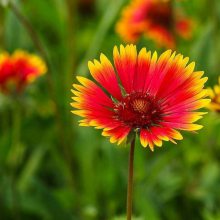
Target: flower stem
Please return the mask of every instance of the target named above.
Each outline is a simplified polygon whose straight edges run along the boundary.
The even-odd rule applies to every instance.
[[[69,145],[66,136],[63,123],[63,113],[62,113],[59,105],[59,101],[57,99],[56,89],[54,85],[54,81],[52,76],[52,72],[54,71],[53,65],[51,61],[50,57],[36,30],[35,29],[29,21],[23,14],[13,1],[9,1],[9,7],[14,14],[25,29],[29,35],[33,43],[43,58],[47,65],[48,69],[48,74],[46,74],[47,78],[48,89],[49,95],[50,95],[52,100],[55,105],[55,117],[57,124],[57,131],[59,134],[60,145],[64,150],[64,154],[66,158],[65,162],[67,163],[67,166],[69,170],[70,176],[70,181],[69,181],[72,188],[73,188],[74,182],[72,175],[72,171],[71,169],[73,161],[70,152]]]
[[[17,173],[19,168],[22,157],[22,151],[20,141],[21,132],[22,112],[22,106],[20,101],[17,97],[13,97],[14,103],[14,107],[12,113],[12,117],[13,121],[12,122],[11,147],[9,157],[9,161],[11,172],[11,176],[10,174],[11,180],[11,184],[12,202],[12,206],[13,216],[15,220],[19,220],[20,219],[19,202],[19,195],[16,184],[17,177]]]
[[[40,39],[39,39],[38,35],[33,27],[26,17],[24,16],[23,15],[20,11],[12,1],[9,1],[9,6],[12,11],[24,27],[28,32],[28,33],[32,40],[34,44],[41,54],[46,61],[48,62],[47,58],[47,54],[42,44]]]
[[[128,178],[127,195],[127,220],[131,220],[132,214],[132,201],[133,185],[133,170],[134,154],[135,144],[135,140],[136,134],[131,142],[129,158],[128,173]]]

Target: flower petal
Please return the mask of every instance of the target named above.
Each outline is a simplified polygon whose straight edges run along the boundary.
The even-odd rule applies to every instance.
[[[91,74],[96,81],[102,86],[115,98],[119,100],[121,100],[122,97],[118,82],[114,69],[111,63],[104,54],[101,54],[100,58],[100,62],[99,62],[96,60],[95,59],[93,64],[91,61],[89,61],[88,66],[91,73]]]
[[[123,87],[125,89],[126,93],[128,93],[132,92],[133,85],[135,72],[136,72],[137,54],[136,46],[132,45],[127,45],[125,48],[122,44],[120,47],[120,53],[115,45],[113,53],[115,66],[119,77]]]

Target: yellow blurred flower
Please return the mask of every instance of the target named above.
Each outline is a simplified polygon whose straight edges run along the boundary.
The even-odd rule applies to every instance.
[[[209,109],[213,111],[215,111],[219,113],[220,113],[220,76],[218,80],[218,85],[215,85],[213,89],[209,88],[208,91],[209,95],[211,99],[211,101],[209,105],[208,106]]]

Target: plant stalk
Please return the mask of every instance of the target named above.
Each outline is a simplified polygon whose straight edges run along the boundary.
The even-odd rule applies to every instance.
[[[127,195],[127,220],[131,220],[132,214],[132,202],[133,186],[133,167],[134,157],[135,141],[136,133],[132,141],[131,142],[129,157],[128,174],[128,178]]]
[[[18,20],[22,25],[25,29],[29,35],[34,45],[41,55],[45,61],[47,65],[48,69],[48,74],[46,74],[47,78],[48,90],[49,94],[55,105],[55,116],[57,124],[57,132],[59,133],[60,139],[60,144],[63,148],[64,150],[64,154],[66,158],[66,163],[70,170],[70,173],[72,173],[71,166],[72,168],[72,159],[70,154],[70,150],[68,146],[68,141],[66,141],[66,136],[62,120],[62,113],[59,106],[59,102],[58,102],[53,80],[52,75],[52,73],[54,69],[49,56],[37,32],[30,22],[29,21],[22,13],[16,5],[11,1],[10,0],[9,5],[9,6],[12,12],[14,13]],[[73,179],[75,179],[71,176],[70,184],[73,189]]]

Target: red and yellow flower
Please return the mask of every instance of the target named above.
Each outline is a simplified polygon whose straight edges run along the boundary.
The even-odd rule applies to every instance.
[[[0,54],[0,89],[4,92],[11,92],[11,90],[17,91],[18,92],[22,90],[26,85],[33,82],[36,78],[45,73],[46,73],[47,69],[45,64],[41,58],[35,55],[27,53],[27,52],[21,50],[17,50],[11,55],[10,55],[6,52]]]
[[[152,53],[144,48],[138,53],[135,45],[128,45],[125,47],[121,45],[119,50],[116,46],[113,52],[114,66],[104,54],[101,54],[100,61],[96,60],[88,63],[90,72],[96,83],[86,78],[78,76],[77,78],[80,84],[73,84],[74,89],[72,91],[74,95],[72,106],[77,109],[71,112],[84,118],[80,122],[80,126],[93,126],[98,129],[103,129],[102,135],[110,138],[110,142],[122,143],[131,132],[135,132],[139,135],[141,144],[145,147],[149,146],[152,151],[155,145],[161,147],[163,141],[170,141],[181,140],[182,136],[178,130],[195,131],[201,129],[203,126],[193,123],[202,118],[203,112],[196,111],[208,104],[209,100],[204,98],[207,96],[207,91],[202,88],[208,77],[202,77],[204,72],[198,71],[194,71],[195,62],[188,64],[189,58],[168,50],[158,57],[157,52]]]
[[[217,85],[215,85],[213,89],[210,88],[208,89],[209,95],[211,99],[211,101],[209,105],[208,106],[209,109],[216,112],[220,113],[220,77],[219,78],[218,82],[219,84]]]
[[[160,46],[164,46],[168,48],[175,48],[175,36],[178,35],[182,37],[188,39],[191,35],[192,24],[191,20],[185,17],[178,11],[174,7],[171,0],[132,0],[130,4],[123,10],[121,19],[119,21],[116,26],[116,31],[121,37],[125,42],[134,43],[143,35],[152,39]]]

